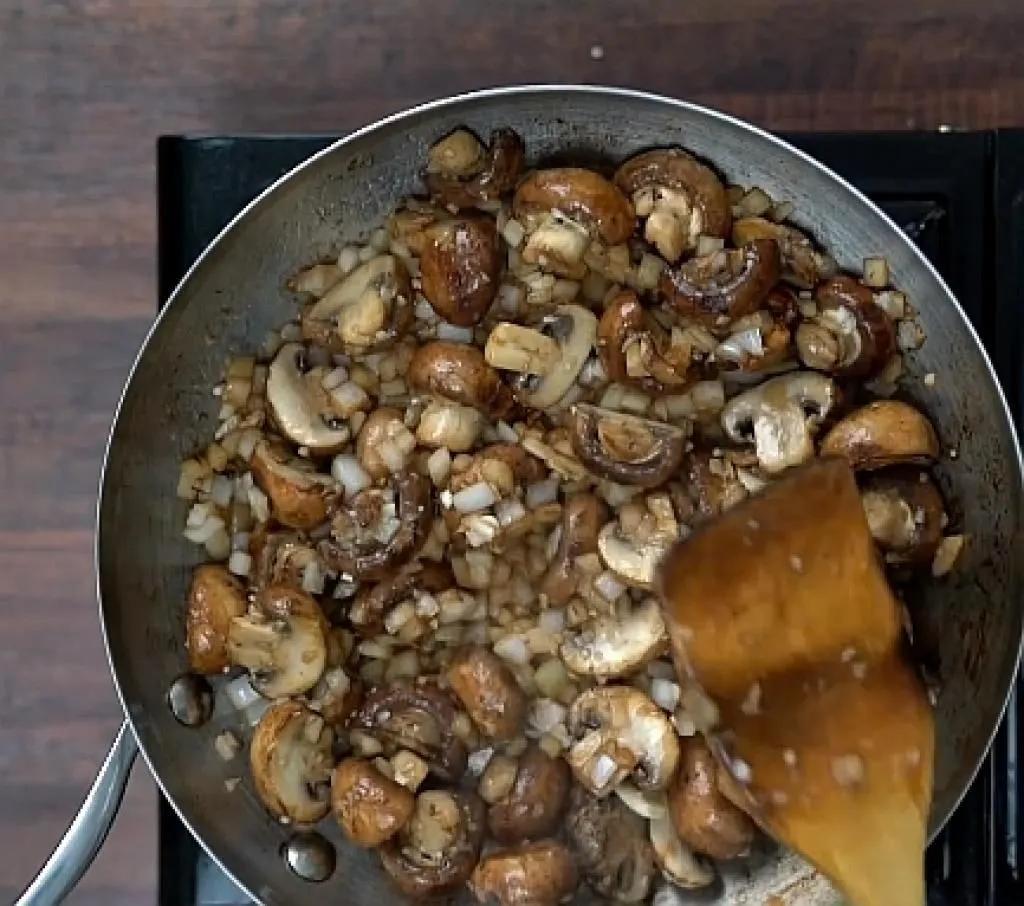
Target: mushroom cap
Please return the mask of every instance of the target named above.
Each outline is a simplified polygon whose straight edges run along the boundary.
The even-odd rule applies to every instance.
[[[222,672],[230,666],[227,642],[231,619],[244,615],[246,608],[245,588],[239,580],[220,564],[202,564],[194,571],[187,602],[186,625],[186,645],[191,669],[196,673],[213,674]]]
[[[520,733],[526,718],[527,704],[526,696],[509,667],[489,649],[479,645],[462,647],[449,663],[446,675],[451,688],[475,724],[484,735],[499,741],[512,739]]]
[[[599,478],[647,488],[654,488],[666,482],[678,472],[685,452],[686,433],[677,426],[583,403],[572,405],[570,412],[570,428],[573,450],[590,472]]]
[[[822,440],[820,452],[822,456],[839,456],[845,458],[855,470],[872,470],[895,464],[929,464],[937,459],[939,454],[939,442],[932,424],[919,410],[904,402],[896,400],[877,400],[855,410],[835,424]]]
[[[501,418],[510,410],[513,401],[510,390],[503,382],[498,372],[487,363],[482,352],[474,346],[447,341],[434,341],[419,347],[409,364],[407,377],[411,387],[455,403],[474,408],[493,418]]]
[[[300,823],[313,823],[323,817],[329,809],[328,782],[333,764],[332,752],[333,732],[320,715],[296,700],[283,700],[272,705],[263,715],[255,729],[250,748],[250,764],[256,791],[267,809],[275,816]]]
[[[250,464],[254,479],[269,499],[275,519],[283,525],[300,530],[308,530],[316,527],[326,521],[328,505],[327,499],[336,486],[330,477],[285,461],[286,450],[261,440],[256,446]]]
[[[667,788],[675,773],[679,759],[679,743],[674,729],[665,714],[639,688],[623,685],[604,685],[585,691],[569,707],[568,730],[576,740],[566,757],[578,782],[598,796],[605,796],[628,775],[641,790],[658,790]]]
[[[552,758],[537,745],[530,745],[519,760],[518,768],[513,785],[507,796],[490,806],[488,813],[488,825],[491,833],[499,842],[507,843],[544,837],[556,832],[567,803],[572,782],[571,771],[562,757]]]
[[[321,387],[313,385],[299,369],[299,362],[304,353],[303,345],[296,343],[286,343],[279,351],[269,367],[266,389],[267,402],[275,423],[284,435],[296,444],[320,453],[336,453],[350,440],[351,432],[347,424],[342,423],[332,411],[328,395]]]
[[[468,172],[446,172],[438,168],[424,173],[424,178],[431,195],[444,205],[462,209],[475,207],[480,201],[492,201],[513,190],[522,171],[525,154],[525,146],[520,136],[512,128],[499,128],[491,132],[489,147],[476,166],[470,167]]]
[[[546,409],[553,406],[562,399],[576,380],[596,343],[598,321],[592,312],[580,305],[560,305],[550,317],[554,339],[558,342],[560,356],[554,368],[539,376],[531,386],[518,394],[523,403],[535,409]]]
[[[331,777],[331,804],[334,815],[348,839],[359,846],[375,847],[396,834],[407,822],[413,813],[415,800],[413,793],[380,772],[368,759],[348,758],[338,764]]]
[[[490,853],[483,857],[477,866],[469,882],[470,888],[480,903],[495,902],[500,906],[556,906],[575,891],[578,879],[575,863],[567,848],[557,840],[541,840]]]
[[[613,183],[594,171],[582,168],[567,167],[532,171],[519,183],[513,202],[513,210],[518,218],[534,214],[546,214],[557,211],[587,229],[593,237],[600,238],[606,245],[616,245],[626,241],[632,234],[636,222],[631,202]]]
[[[560,651],[564,663],[574,674],[609,679],[630,675],[664,653],[668,645],[668,636],[657,599],[649,598],[625,617],[611,616],[599,616],[587,622],[578,633],[570,634],[562,644]]]
[[[420,260],[422,290],[429,303],[441,318],[455,325],[470,327],[480,322],[490,307],[497,293],[499,277],[503,262],[503,253],[494,221],[484,215],[445,220],[426,228],[424,247]]]

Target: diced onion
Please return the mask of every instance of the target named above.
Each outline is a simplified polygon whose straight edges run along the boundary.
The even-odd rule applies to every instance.
[[[231,552],[231,548],[230,537],[224,528],[221,528],[205,541],[206,552],[210,558],[216,561],[221,561],[227,559]]]
[[[530,659],[530,653],[525,641],[520,635],[508,635],[494,644],[493,649],[498,656],[515,664],[528,664]]]
[[[715,353],[716,357],[727,361],[736,362],[742,361],[748,356],[760,357],[764,355],[764,348],[760,328],[750,328],[731,335],[718,346]]]
[[[659,677],[653,677],[650,684],[650,692],[652,700],[665,711],[674,712],[679,703],[680,695],[680,686],[672,680]]]
[[[325,390],[330,391],[335,389],[347,381],[349,377],[349,373],[347,368],[343,366],[337,366],[324,376],[321,383]]]
[[[626,586],[620,581],[614,572],[607,570],[597,576],[593,583],[595,589],[607,602],[613,602],[619,598],[626,590]]]
[[[242,577],[248,577],[250,573],[252,565],[252,558],[247,552],[239,550],[234,550],[230,555],[228,562],[228,570],[235,575]]]
[[[527,515],[527,511],[521,502],[511,497],[510,499],[500,500],[494,505],[495,513],[499,524],[503,527],[507,526],[523,518]]]
[[[230,681],[223,687],[226,697],[236,711],[244,711],[254,704],[264,700],[262,696],[253,688],[247,675],[242,675]]]
[[[542,733],[550,732],[558,724],[564,723],[567,712],[566,707],[560,703],[549,698],[539,698],[534,701],[530,710],[528,719],[531,726],[538,731]]]
[[[452,495],[452,506],[457,512],[465,514],[482,510],[494,504],[499,499],[493,487],[488,482],[478,482]]]
[[[204,524],[211,514],[211,508],[209,502],[200,502],[193,505],[190,509],[186,519],[186,528],[191,529],[198,528]]]
[[[472,343],[473,339],[473,328],[457,326],[443,321],[439,323],[437,330],[437,335],[439,339],[462,343]]]
[[[302,586],[303,590],[311,594],[318,595],[324,593],[325,577],[319,559],[312,559],[304,568],[302,578]]]
[[[214,477],[211,490],[211,499],[214,504],[221,508],[227,508],[232,499],[233,493],[233,482],[231,478],[225,475],[218,474]]]
[[[187,528],[183,534],[191,542],[197,544],[205,544],[216,532],[224,530],[224,521],[219,516],[213,515],[209,515],[200,526]]]
[[[540,506],[557,501],[559,483],[559,479],[554,477],[531,484],[526,488],[525,497],[525,505],[528,510],[533,510]]]
[[[344,486],[346,497],[351,497],[372,485],[372,478],[363,468],[358,459],[352,454],[339,454],[332,459],[331,474],[334,479]]]

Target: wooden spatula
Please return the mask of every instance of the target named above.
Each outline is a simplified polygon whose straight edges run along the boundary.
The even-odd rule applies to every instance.
[[[796,471],[701,529],[671,552],[662,572],[663,601],[677,669],[694,680],[718,707],[719,723],[709,735],[713,748],[737,780],[745,806],[768,833],[809,859],[833,881],[855,906],[920,906],[924,903],[923,856],[932,788],[933,718],[923,687],[901,648],[901,612],[878,562],[853,475],[845,461],[823,459]]]

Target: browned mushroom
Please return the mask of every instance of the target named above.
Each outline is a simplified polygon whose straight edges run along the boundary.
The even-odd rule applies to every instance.
[[[214,674],[226,670],[230,665],[227,642],[231,619],[244,615],[246,608],[245,589],[241,582],[221,565],[205,564],[197,567],[193,575],[187,603],[186,626],[186,645],[191,669],[197,673]]]
[[[388,222],[388,231],[392,239],[404,246],[415,256],[421,256],[426,248],[427,241],[426,230],[439,221],[447,220],[451,215],[447,211],[430,202],[415,198],[411,198],[406,200],[401,208],[391,215]]]
[[[258,593],[270,585],[283,585],[295,588],[302,588],[307,567],[312,563],[320,564],[320,558],[312,544],[296,531],[267,531],[264,523],[263,526],[251,532],[249,550],[254,564],[249,577],[251,588]]]
[[[737,247],[754,241],[769,239],[778,243],[781,257],[781,279],[802,289],[812,289],[818,282],[835,274],[836,263],[828,256],[815,249],[810,239],[799,230],[786,224],[776,223],[761,217],[752,216],[738,219],[732,225],[732,240]]]
[[[401,830],[413,815],[415,798],[412,792],[383,774],[368,760],[357,758],[348,758],[338,764],[333,773],[331,783],[331,802],[334,815],[346,836],[351,842],[364,847],[377,847]]]
[[[402,411],[392,407],[382,406],[372,411],[364,421],[356,440],[356,455],[364,470],[376,481],[385,480],[392,472],[380,457],[379,450],[382,443],[391,440],[398,431],[405,430]]]
[[[682,331],[671,334],[661,327],[650,313],[644,309],[634,292],[626,290],[621,292],[610,301],[599,322],[597,343],[599,356],[609,379],[614,382],[632,384],[651,394],[681,391],[696,378],[693,369],[692,350],[683,340]]]
[[[487,363],[482,352],[477,347],[446,341],[434,341],[420,347],[411,360],[408,371],[408,381],[414,389],[432,394],[445,400],[479,410],[492,418],[503,418],[513,406],[511,391],[503,382],[498,372]]]
[[[650,488],[663,484],[677,473],[685,451],[686,433],[676,426],[586,404],[580,403],[571,407],[570,422],[571,441],[575,454],[595,476],[620,483]]]
[[[394,477],[389,487],[364,489],[348,503],[337,502],[332,516],[330,537],[320,542],[318,549],[325,562],[340,573],[359,580],[384,578],[389,570],[410,559],[426,538],[433,514],[432,489],[429,479],[414,473],[405,473]]]
[[[809,367],[829,372],[843,378],[869,378],[881,371],[896,351],[896,332],[893,322],[882,308],[875,303],[872,290],[848,276],[840,275],[818,286],[816,293],[819,315],[801,324],[796,333],[796,343],[801,360]]]
[[[634,156],[621,165],[615,175],[615,182],[632,200],[638,216],[645,217],[644,236],[670,264],[677,262],[684,252],[694,249],[700,236],[704,235],[724,238],[728,236],[731,219],[730,208],[724,185],[714,172],[681,148],[651,150]]]
[[[557,168],[534,171],[518,185],[513,204],[514,213],[526,226],[527,238],[522,254],[525,262],[567,277],[578,279],[585,274],[584,256],[591,241],[597,239],[608,246],[624,243],[632,234],[635,218],[631,203],[614,184],[596,172],[580,168]]]
[[[307,460],[291,458],[285,446],[260,441],[255,448],[251,462],[252,473],[256,482],[269,499],[274,517],[282,524],[295,529],[308,530],[322,524],[327,518],[328,498],[335,485],[331,477],[315,472]]]
[[[668,790],[669,815],[681,839],[696,851],[718,859],[734,858],[748,852],[754,837],[754,826],[749,816],[725,797],[719,789],[719,774],[722,770],[715,760],[703,738],[696,736],[681,739],[681,764],[679,773]]]
[[[349,717],[360,705],[363,699],[364,689],[360,679],[351,675],[343,667],[337,666],[326,670],[317,684],[310,693],[310,698],[320,703],[320,713],[330,725],[343,730]]]
[[[660,294],[681,314],[699,319],[710,326],[721,326],[729,321],[751,313],[759,308],[779,279],[780,258],[777,244],[770,240],[757,240],[737,249],[722,250],[691,259],[678,267],[664,271],[659,284]]]
[[[334,733],[321,716],[297,700],[283,700],[272,705],[260,719],[253,736],[250,749],[250,764],[255,788],[264,805],[275,817],[301,823],[312,823],[323,817],[329,809],[329,782],[333,761],[331,754]]]
[[[688,457],[684,468],[686,493],[693,504],[698,518],[705,520],[721,514],[748,496],[748,491],[736,473],[735,467],[724,458],[716,457],[707,449],[697,449]]]
[[[491,853],[482,858],[468,883],[479,903],[496,903],[500,906],[556,906],[575,891],[577,884],[577,870],[571,854],[564,845],[554,840],[542,840]]]
[[[360,588],[349,611],[349,619],[356,631],[365,636],[375,636],[381,631],[385,614],[391,608],[420,590],[435,593],[454,587],[455,581],[450,568],[445,564],[422,560],[405,564],[390,572],[370,587]]]
[[[457,710],[451,696],[433,683],[421,682],[412,687],[395,685],[375,688],[367,695],[359,709],[350,719],[350,727],[364,731],[378,740],[389,757],[402,748],[411,751],[424,759],[435,776],[449,783],[460,779],[466,765],[467,753],[464,743],[453,733]]]
[[[530,745],[519,759],[518,768],[511,790],[500,800],[491,805],[488,812],[488,824],[491,834],[500,842],[509,843],[544,837],[556,832],[566,805],[572,783],[570,770],[564,759],[551,757],[536,745]]]
[[[618,797],[595,798],[579,787],[573,787],[570,798],[570,804],[565,823],[566,836],[584,879],[601,896],[623,903],[638,903],[647,899],[657,872],[654,862],[654,856],[644,820],[626,807]]]
[[[607,508],[601,499],[590,493],[577,493],[570,497],[563,508],[560,540],[556,554],[541,584],[541,591],[552,605],[561,606],[568,602],[576,591],[577,579],[575,572],[575,560],[580,556],[598,551],[598,535],[608,516]]]
[[[926,565],[930,564],[942,539],[945,515],[942,497],[932,480],[923,472],[896,469],[888,470],[869,476],[862,485],[862,501],[872,536],[883,552],[887,562],[895,564]]]
[[[541,480],[547,475],[546,470],[538,459],[531,455],[519,444],[505,443],[497,443],[486,446],[473,456],[473,460],[468,468],[452,476],[449,485],[451,491],[456,492],[485,480],[503,496],[509,496],[516,485],[525,486]]]
[[[446,674],[449,684],[473,721],[483,734],[496,740],[503,741],[513,738],[521,731],[525,719],[527,706],[526,696],[509,667],[493,652],[481,646],[469,646],[458,651],[450,662]]]
[[[447,322],[469,328],[481,321],[493,302],[498,288],[498,280],[503,261],[503,254],[494,221],[483,216],[444,220],[427,228],[423,252],[420,261],[423,294],[437,314]]]
[[[326,637],[331,625],[314,597],[299,588],[287,585],[269,585],[256,596],[256,607],[269,618],[282,620],[292,617],[300,617],[316,621]]]
[[[386,348],[407,332],[413,321],[412,293],[408,274],[400,259],[393,255],[382,254],[360,265],[333,287],[317,302],[305,311],[302,318],[303,336],[337,353],[367,352]]]
[[[399,833],[384,844],[380,851],[382,865],[402,893],[411,898],[423,899],[440,897],[454,892],[468,880],[478,860],[483,837],[485,816],[483,803],[475,794],[464,791],[430,790],[417,795],[413,815]]]
[[[928,465],[939,456],[939,443],[934,429],[928,419],[911,405],[897,400],[877,400],[857,409],[838,422],[824,437],[820,450],[822,456],[835,455],[847,459],[855,470],[872,470],[895,464],[913,464]]]
[[[431,195],[444,205],[460,209],[473,207],[480,202],[494,201],[514,188],[521,172],[525,153],[523,141],[513,129],[501,128],[491,132],[489,148],[485,150],[475,136],[466,129],[458,129],[443,138],[432,147],[424,178]]]

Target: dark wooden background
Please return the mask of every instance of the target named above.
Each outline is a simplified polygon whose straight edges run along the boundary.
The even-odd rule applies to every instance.
[[[0,0],[0,501],[0,902],[10,902],[72,816],[119,719],[97,625],[91,548],[95,486],[104,437],[120,384],[155,309],[154,139],[162,132],[328,132],[350,128],[415,102],[476,87],[516,82],[575,81],[628,85],[701,101],[777,129],[891,129],[1024,124],[1024,4],[1017,0],[694,0],[644,3],[549,0],[360,0],[274,0],[135,0]],[[155,901],[155,793],[144,767],[138,767],[122,813],[104,852],[71,901],[99,906]]]

